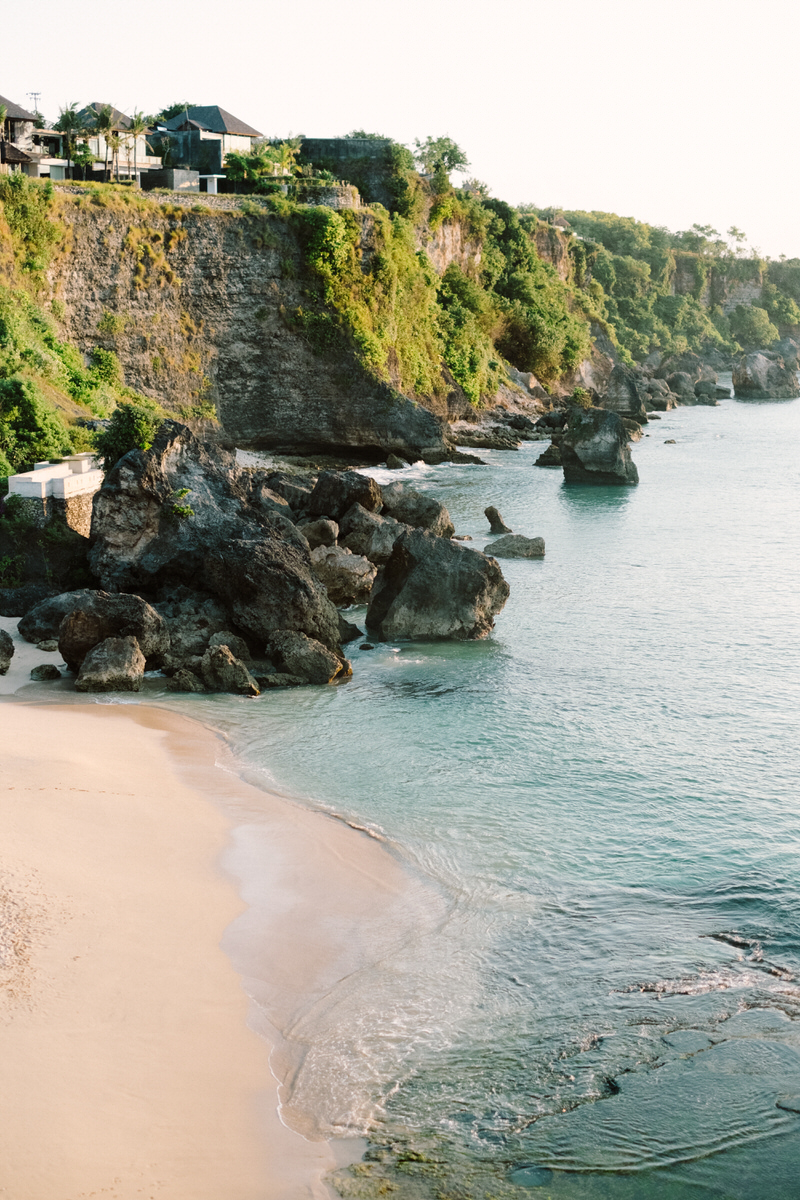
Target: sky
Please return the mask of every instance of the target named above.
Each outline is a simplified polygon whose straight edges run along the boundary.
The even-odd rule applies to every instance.
[[[106,0],[36,0],[34,53],[4,56],[0,93],[29,108],[31,92],[41,92],[40,109],[52,121],[65,103],[108,102],[123,110],[152,112],[176,101],[219,105],[270,136],[337,136],[359,127],[410,145],[415,137],[448,135],[464,148],[472,164],[468,174],[484,181],[494,195],[509,202],[613,212],[677,230],[707,223],[723,233],[733,224],[747,232],[749,244],[766,256],[800,256],[796,81],[800,7],[796,0],[716,0],[481,0],[231,0],[178,6],[147,0],[109,6]]]

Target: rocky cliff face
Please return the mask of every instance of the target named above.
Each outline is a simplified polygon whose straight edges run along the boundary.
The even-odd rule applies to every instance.
[[[50,271],[53,294],[62,304],[64,334],[86,354],[99,345],[118,354],[128,386],[155,398],[184,418],[216,412],[229,436],[241,445],[301,452],[359,447],[410,455],[442,443],[443,417],[370,376],[354,357],[319,358],[292,317],[304,304],[300,248],[288,224],[278,219],[199,207],[198,211],[150,202],[106,208],[84,198],[63,197],[60,213],[69,230],[67,252],[59,256]],[[363,213],[363,253],[369,254],[369,214]]]

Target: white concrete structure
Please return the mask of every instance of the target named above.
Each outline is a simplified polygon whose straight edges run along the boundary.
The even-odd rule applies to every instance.
[[[206,180],[206,194],[217,194],[217,180],[226,178],[225,174],[200,174],[200,180]]]
[[[93,493],[101,487],[104,477],[103,472],[95,467],[95,459],[93,453],[84,453],[68,457],[61,463],[53,464],[49,462],[37,463],[31,471],[10,476],[8,480],[9,494],[28,498],[44,500],[50,496],[62,499]]]

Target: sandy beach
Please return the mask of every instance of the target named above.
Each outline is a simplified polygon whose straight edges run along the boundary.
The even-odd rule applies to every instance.
[[[265,1034],[278,1034],[355,964],[360,916],[378,922],[401,903],[405,874],[383,846],[328,817],[268,795],[218,767],[220,740],[200,725],[165,711],[137,705],[24,703],[9,696],[0,705],[0,1014],[0,1062],[0,1195],[19,1200],[73,1200],[96,1193],[125,1200],[279,1200],[330,1196],[322,1176],[339,1162],[359,1157],[360,1145],[306,1139],[279,1117],[278,1079],[290,1078],[296,1065],[286,1048],[276,1055]],[[220,866],[239,822],[255,824],[270,848],[269,870],[253,909],[247,908],[230,873],[238,869],[235,852],[227,871]],[[247,995],[233,962],[239,955],[250,975]]]

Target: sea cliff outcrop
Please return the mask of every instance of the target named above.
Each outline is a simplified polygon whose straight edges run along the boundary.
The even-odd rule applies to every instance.
[[[733,385],[737,397],[745,399],[783,399],[797,397],[800,393],[795,357],[795,367],[789,366],[781,355],[770,351],[757,351],[746,355],[736,363],[733,373]]]
[[[638,471],[631,457],[626,429],[617,413],[598,408],[585,409],[574,407],[570,410],[566,431],[559,445],[565,481],[571,483],[616,484],[632,485],[638,483]]]

